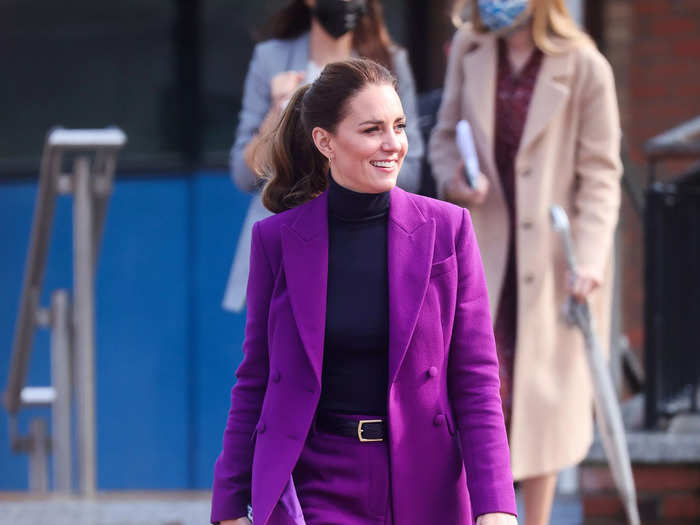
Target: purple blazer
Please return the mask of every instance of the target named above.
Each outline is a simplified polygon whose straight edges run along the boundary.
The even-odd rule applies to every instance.
[[[432,523],[470,525],[478,515],[493,512],[516,513],[508,447],[499,394],[498,366],[482,263],[468,212],[460,207],[393,188],[391,194],[388,229],[389,327],[389,367],[388,424],[394,522],[403,525]],[[325,322],[328,249],[327,192],[309,202],[256,223],[253,230],[243,362],[239,365],[221,452],[214,469],[212,522],[244,516],[247,503],[252,502],[255,525],[304,524],[291,476],[310,429],[320,395]]]

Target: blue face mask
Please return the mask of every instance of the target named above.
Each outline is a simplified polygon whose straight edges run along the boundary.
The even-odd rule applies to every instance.
[[[483,24],[492,31],[496,31],[508,28],[514,25],[515,23],[528,7],[528,0],[478,0],[478,6],[480,18]]]

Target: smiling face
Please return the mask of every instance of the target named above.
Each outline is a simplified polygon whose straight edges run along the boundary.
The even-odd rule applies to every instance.
[[[312,135],[318,150],[331,160],[330,164],[333,177],[337,183],[351,190],[364,193],[379,193],[389,190],[396,185],[397,177],[407,150],[407,141],[405,131],[405,117],[400,99],[391,84],[368,84],[347,101],[346,114],[336,127],[335,132],[331,133],[319,127],[313,128]]]

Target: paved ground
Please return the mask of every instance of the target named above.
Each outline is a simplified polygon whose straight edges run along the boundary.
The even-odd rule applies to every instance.
[[[168,493],[130,493],[124,494],[114,493],[100,494],[96,500],[90,501],[58,497],[29,499],[26,495],[14,495],[0,494],[0,525],[208,525],[209,505],[209,494],[206,492]],[[551,525],[581,525],[581,505],[575,497],[567,496],[559,496],[555,502]]]

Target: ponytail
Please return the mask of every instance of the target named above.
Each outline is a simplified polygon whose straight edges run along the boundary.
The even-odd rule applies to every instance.
[[[261,145],[267,150],[260,165],[260,176],[267,180],[262,193],[262,202],[265,207],[275,213],[290,209],[317,196],[328,187],[327,173],[329,168],[328,161],[316,148],[302,121],[302,107],[304,96],[311,86],[306,85],[297,89],[286,106],[277,125]]]

